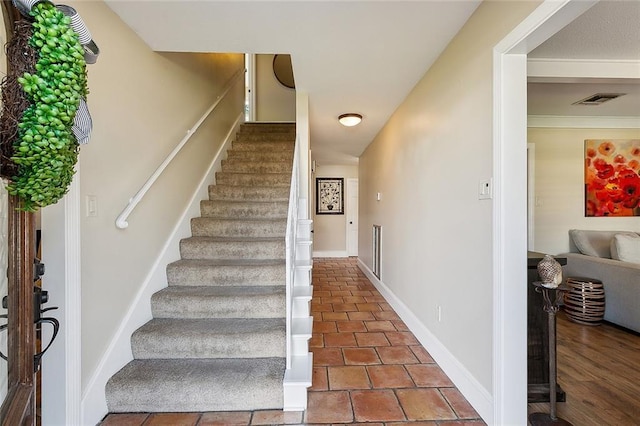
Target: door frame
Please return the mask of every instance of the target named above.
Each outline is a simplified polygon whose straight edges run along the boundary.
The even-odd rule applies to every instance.
[[[8,227],[8,265],[7,324],[11,325],[7,329],[7,393],[0,408],[0,419],[2,426],[11,425],[34,424],[36,420],[35,380],[34,359],[36,348],[36,341],[34,319],[34,266],[36,234],[35,229],[35,214],[18,210],[20,203],[19,197],[9,195],[7,205]],[[3,1],[1,7],[2,17],[4,21],[7,41],[13,36],[14,24],[23,17],[10,2]],[[7,62],[7,71],[11,67]]]
[[[493,398],[493,424],[527,424],[526,287],[515,283],[526,283],[527,221],[526,166],[527,132],[527,54],[595,4],[598,0],[546,0],[494,47],[493,64],[494,124],[493,147],[494,162],[493,237]]]
[[[35,336],[33,292],[33,267],[35,255],[35,214],[16,210],[20,203],[17,196],[9,196],[8,209],[8,242],[9,246],[8,269],[8,316],[7,323],[11,325],[7,330],[7,347],[12,349],[7,351],[8,375],[8,391],[0,409],[0,417],[3,425],[35,424],[35,391],[34,370]]]
[[[49,290],[50,304],[60,307],[57,315],[60,322],[60,330],[58,337],[42,360],[42,416],[46,424],[61,424],[78,425],[83,424],[81,376],[81,229],[80,160],[79,158],[73,180],[65,197],[58,203],[42,209],[42,257],[47,266],[46,274],[42,278],[43,289]],[[48,341],[49,336],[43,336],[44,341]]]
[[[355,216],[351,213],[354,207],[351,200],[350,193],[353,185],[355,181],[356,189],[358,189],[358,178],[346,178],[346,199],[347,199],[345,207],[346,208],[345,227],[346,232],[345,239],[345,247],[347,256],[358,256],[358,237],[356,233],[355,240],[355,255],[350,249],[350,245],[351,235],[349,223],[350,218],[354,218],[353,219],[358,227],[358,215],[357,211]],[[356,204],[356,209],[358,207]]]

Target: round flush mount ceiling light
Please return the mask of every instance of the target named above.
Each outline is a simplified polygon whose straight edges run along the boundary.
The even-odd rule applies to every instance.
[[[343,125],[349,127],[355,126],[359,124],[362,120],[362,115],[355,113],[345,113],[347,114],[343,114],[338,117],[338,121]]]

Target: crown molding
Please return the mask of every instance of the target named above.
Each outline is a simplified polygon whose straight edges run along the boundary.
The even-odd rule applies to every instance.
[[[561,59],[529,58],[527,61],[527,75],[530,82],[535,82],[537,78],[540,81],[550,81],[547,79],[552,79],[565,80],[569,82],[587,78],[592,79],[640,79],[640,61],[636,60],[605,60],[583,59]]]
[[[629,128],[633,129],[640,128],[640,117],[618,116],[561,116],[539,115],[529,115],[528,120],[527,127],[534,128],[539,128],[543,127],[550,128],[600,128],[604,129],[613,128]]]

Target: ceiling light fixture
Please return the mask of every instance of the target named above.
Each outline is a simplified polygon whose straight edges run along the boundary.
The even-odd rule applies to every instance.
[[[338,121],[344,126],[350,127],[358,125],[362,120],[362,115],[355,113],[345,113],[347,114],[343,114],[338,117]]]

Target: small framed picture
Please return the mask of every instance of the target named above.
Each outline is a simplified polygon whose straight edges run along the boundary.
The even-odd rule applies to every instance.
[[[316,178],[316,214],[344,214],[344,178]]]

